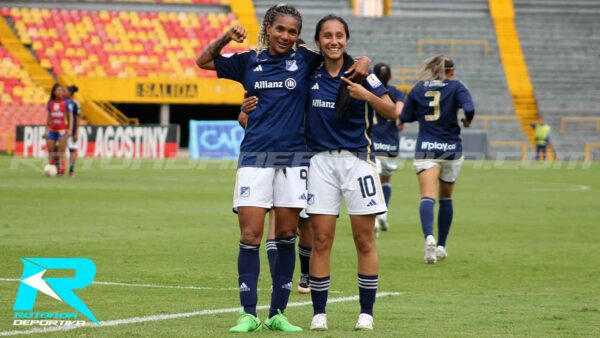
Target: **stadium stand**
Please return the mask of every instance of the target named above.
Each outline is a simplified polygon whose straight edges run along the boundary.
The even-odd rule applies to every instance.
[[[44,104],[47,100],[47,95],[43,88],[34,83],[28,73],[24,70],[19,62],[0,44],[0,151],[6,151],[10,149],[13,141],[15,126],[21,124],[37,124],[44,123],[46,117]]]
[[[517,26],[519,32],[521,43],[535,88],[540,114],[553,128],[552,140],[559,159],[584,159],[586,150],[586,144],[600,143],[600,131],[597,127],[600,116],[600,98],[597,94],[597,89],[600,84],[600,79],[594,71],[600,54],[600,22],[597,17],[600,13],[600,3],[596,1],[577,0],[566,2],[547,0],[514,0]],[[593,153],[599,158],[600,154],[597,150]]]
[[[491,146],[492,157],[499,152],[515,154],[507,157],[521,159],[521,147],[523,143],[530,154],[531,150],[527,137],[523,134],[519,120],[515,117],[512,98],[508,91],[504,73],[500,60],[494,27],[491,19],[487,0],[462,0],[458,1],[436,0],[426,2],[415,0],[393,1],[392,16],[376,19],[355,17],[351,16],[351,8],[347,2],[332,0],[311,0],[307,1],[287,1],[297,7],[303,15],[304,21],[302,37],[311,44],[315,25],[320,18],[329,13],[340,14],[346,18],[350,26],[351,34],[350,52],[354,55],[368,55],[374,62],[388,62],[394,69],[395,84],[406,90],[416,83],[416,70],[423,59],[433,54],[442,53],[450,55],[456,61],[458,78],[466,83],[474,96],[479,115],[485,118],[475,120],[473,129],[487,129],[490,141],[502,141]],[[257,18],[260,22],[264,13],[273,2],[263,0],[255,1]],[[417,131],[417,125],[409,125],[406,131]],[[509,145],[501,142],[514,142]]]
[[[135,77],[168,78],[215,77],[214,72],[199,70],[195,65],[195,57],[210,41],[218,36],[235,21],[234,13],[148,12],[63,10],[62,9],[14,8],[2,8],[2,15],[10,18],[23,44],[30,45],[43,66],[58,75],[64,74],[88,77],[112,77],[120,78]],[[235,47],[228,47],[227,52],[248,47],[242,45]]]

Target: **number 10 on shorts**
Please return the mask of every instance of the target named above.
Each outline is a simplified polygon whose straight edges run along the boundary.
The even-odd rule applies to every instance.
[[[376,190],[375,183],[374,179],[372,175],[367,175],[369,176],[359,177],[358,180],[360,186],[361,192],[363,198],[371,197],[375,195],[376,195]]]

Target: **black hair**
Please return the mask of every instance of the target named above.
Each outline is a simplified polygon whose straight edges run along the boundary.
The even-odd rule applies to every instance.
[[[336,118],[341,121],[346,120],[353,104],[356,100],[351,97],[346,84],[343,82],[339,86],[336,98]],[[350,40],[350,31],[347,22],[341,17],[333,14],[329,14],[318,21],[315,30],[314,39],[316,43],[319,39],[319,36],[324,23],[331,20],[335,20],[341,23],[344,28],[347,40]],[[344,52],[343,57],[344,62],[342,68],[342,72],[344,72],[354,64],[354,60],[348,53]]]
[[[79,89],[76,85],[70,85],[72,86],[68,86],[67,88],[71,95],[75,94],[76,93],[80,90]]]
[[[386,88],[388,87],[388,84],[391,78],[391,69],[389,65],[384,63],[379,63],[374,66],[373,73],[379,78]]]
[[[271,7],[266,11],[264,16],[260,27],[258,39],[257,48],[260,51],[267,49],[269,45],[269,41],[267,29],[267,25],[272,25],[277,17],[277,16],[282,15],[289,15],[293,17],[297,20],[299,24],[299,28],[298,35],[300,35],[302,28],[302,17],[299,11],[295,7],[283,4],[279,4]],[[293,48],[295,49],[295,44]]]
[[[59,83],[55,83],[52,88],[50,92],[50,97],[49,102],[56,99],[56,97],[54,93],[57,88],[61,86]]]

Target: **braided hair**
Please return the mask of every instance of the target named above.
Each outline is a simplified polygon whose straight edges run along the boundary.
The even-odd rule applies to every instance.
[[[295,7],[284,4],[279,4],[271,7],[267,10],[262,21],[259,33],[257,47],[257,52],[261,53],[260,52],[269,48],[269,36],[267,30],[267,26],[273,24],[278,15],[289,15],[293,17],[297,20],[299,24],[299,29],[298,34],[299,36],[302,28],[302,17],[299,11]],[[293,45],[292,49],[296,50],[297,46],[297,42]]]

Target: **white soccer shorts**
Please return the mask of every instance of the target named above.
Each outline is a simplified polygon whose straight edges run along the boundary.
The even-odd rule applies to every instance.
[[[416,172],[418,174],[422,172],[435,166],[439,166],[441,168],[440,177],[439,176],[440,181],[447,183],[455,183],[459,175],[464,159],[462,156],[460,159],[454,160],[414,160],[413,165]]]
[[[73,138],[71,137],[69,137],[68,142],[68,149],[75,150],[79,149],[78,148],[78,140],[77,142],[73,141]]]
[[[379,175],[387,176],[391,176],[398,168],[397,159],[396,157],[388,157],[378,156],[376,159],[377,170],[378,170]]]
[[[308,199],[307,214],[338,215],[343,197],[345,199],[349,215],[363,215],[380,214],[387,211],[379,177],[377,173],[375,164],[360,159],[350,152],[344,150],[340,151],[326,151],[317,154],[311,158],[308,179]]]
[[[307,184],[308,168],[305,166],[301,167],[275,168],[243,167],[238,169],[237,171],[233,205],[234,209],[243,206],[248,206],[259,207],[269,209],[273,207],[305,208],[307,204]]]

